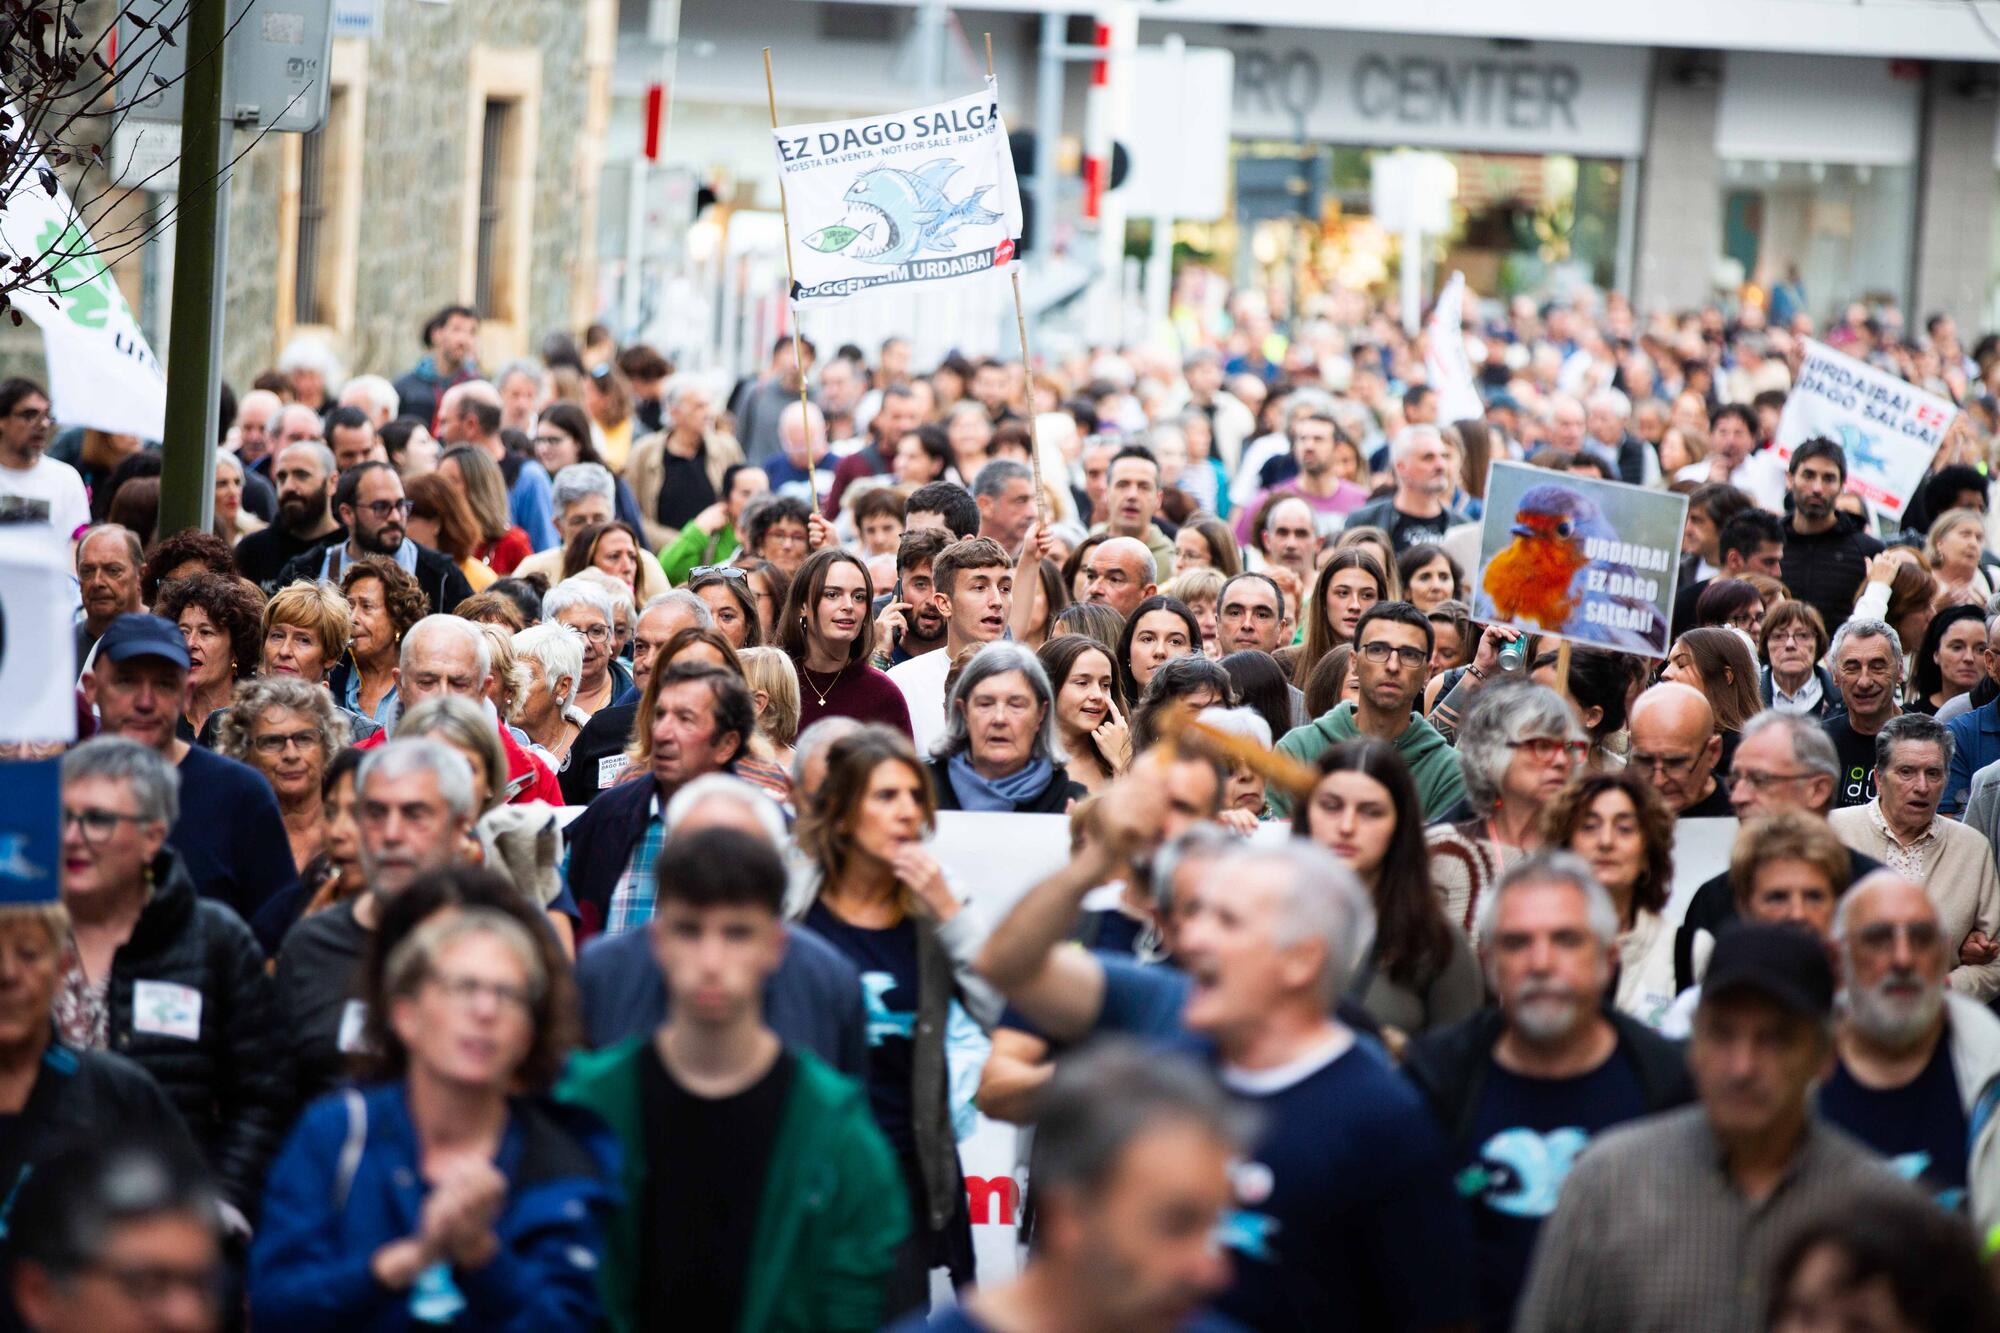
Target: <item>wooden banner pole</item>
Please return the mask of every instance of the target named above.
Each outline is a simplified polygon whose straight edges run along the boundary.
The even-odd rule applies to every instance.
[[[1051,516],[1043,479],[1030,351],[1026,325],[1018,259],[1009,267],[1021,353],[1023,378],[1027,394],[1027,412],[1033,485],[1038,523],[1046,528]],[[984,34],[987,75],[990,86],[996,78],[990,30]]]
[[[781,170],[778,181],[788,284],[787,299],[793,322],[793,344],[802,412],[801,427],[805,442],[806,470],[812,514],[819,514],[821,510],[816,483],[816,473],[810,419],[811,408],[802,345],[802,320],[794,295],[796,284],[793,266],[786,193]],[[771,48],[765,47],[762,52],[767,84],[767,96],[771,127],[774,132],[779,128],[772,71]]]

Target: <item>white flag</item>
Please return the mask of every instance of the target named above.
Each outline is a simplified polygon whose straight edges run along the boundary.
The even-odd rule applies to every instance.
[[[941,281],[1005,268],[1014,262],[1022,226],[1021,204],[994,81],[989,77],[985,91],[935,106],[846,121],[789,126],[772,131],[790,230],[795,300],[800,306],[825,305],[874,287]]]
[[[1900,520],[1908,502],[1927,477],[1932,459],[1945,440],[1958,409],[1949,399],[1929,392],[1816,341],[1807,338],[1798,379],[1787,397],[1773,441],[1773,453],[1788,466],[1793,449],[1810,438],[1826,437],[1843,446],[1847,468],[1847,487],[1886,516]]]
[[[1466,352],[1463,328],[1463,301],[1465,285],[1462,273],[1454,271],[1434,307],[1427,329],[1425,360],[1427,380],[1440,397],[1438,421],[1445,423],[1483,419],[1484,407],[1475,387],[1472,368]]]
[[[23,256],[34,257],[30,272],[38,281],[10,293],[13,306],[43,329],[52,413],[60,423],[157,440],[164,435],[165,379],[160,366],[67,192],[57,183],[52,195],[43,183],[56,181],[37,147],[23,143],[26,131],[17,105],[3,102],[11,125],[4,137],[9,155],[25,151],[32,158],[15,177],[12,192],[0,208],[0,251],[10,264]]]

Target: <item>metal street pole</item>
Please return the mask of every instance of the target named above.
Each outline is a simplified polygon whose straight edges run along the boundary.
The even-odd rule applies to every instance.
[[[228,206],[227,183],[223,175],[230,124],[224,117],[224,47],[228,24],[227,0],[192,0],[184,40],[188,56],[183,92],[179,178],[181,187],[177,220],[159,521],[161,534],[192,528],[206,529],[212,522],[214,454],[218,437],[223,261]]]

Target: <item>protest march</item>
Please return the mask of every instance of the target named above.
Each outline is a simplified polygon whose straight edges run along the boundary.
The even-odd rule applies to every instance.
[[[737,106],[773,191],[773,253],[715,252],[773,284],[752,366],[677,352],[612,318],[531,332],[452,289],[426,292],[420,358],[355,339],[337,358],[312,320],[248,382],[212,382],[221,414],[190,526],[164,370],[79,188],[0,196],[3,248],[52,261],[13,299],[44,354],[0,380],[0,1332],[382,1329],[1027,1333],[1091,1330],[2000,1330],[2000,517],[2000,342],[1877,293],[1829,308],[1746,278],[1704,305],[1642,308],[1616,286],[1431,264],[1290,294],[1157,240],[1169,314],[1108,337],[1064,337],[1046,299],[1048,196],[1026,206],[990,39],[963,80],[892,81],[847,104],[774,40]],[[882,314],[966,308],[999,327],[998,353],[880,331]],[[1600,95],[1552,65],[1544,120]],[[56,161],[12,115],[9,158]],[[1080,154],[1112,172],[1098,104]],[[360,144],[289,145],[283,170]],[[1366,88],[1416,87],[1371,56]]]

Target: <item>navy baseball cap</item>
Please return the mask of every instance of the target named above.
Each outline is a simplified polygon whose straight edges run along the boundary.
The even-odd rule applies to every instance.
[[[191,666],[184,636],[175,624],[160,616],[128,612],[115,617],[97,642],[97,655],[113,662],[122,662],[148,656],[162,658],[186,671]]]
[[[1798,925],[1741,923],[1718,934],[1701,988],[1703,1002],[1732,993],[1755,993],[1800,1016],[1824,1019],[1832,1013],[1835,990],[1833,973],[1820,939]]]

